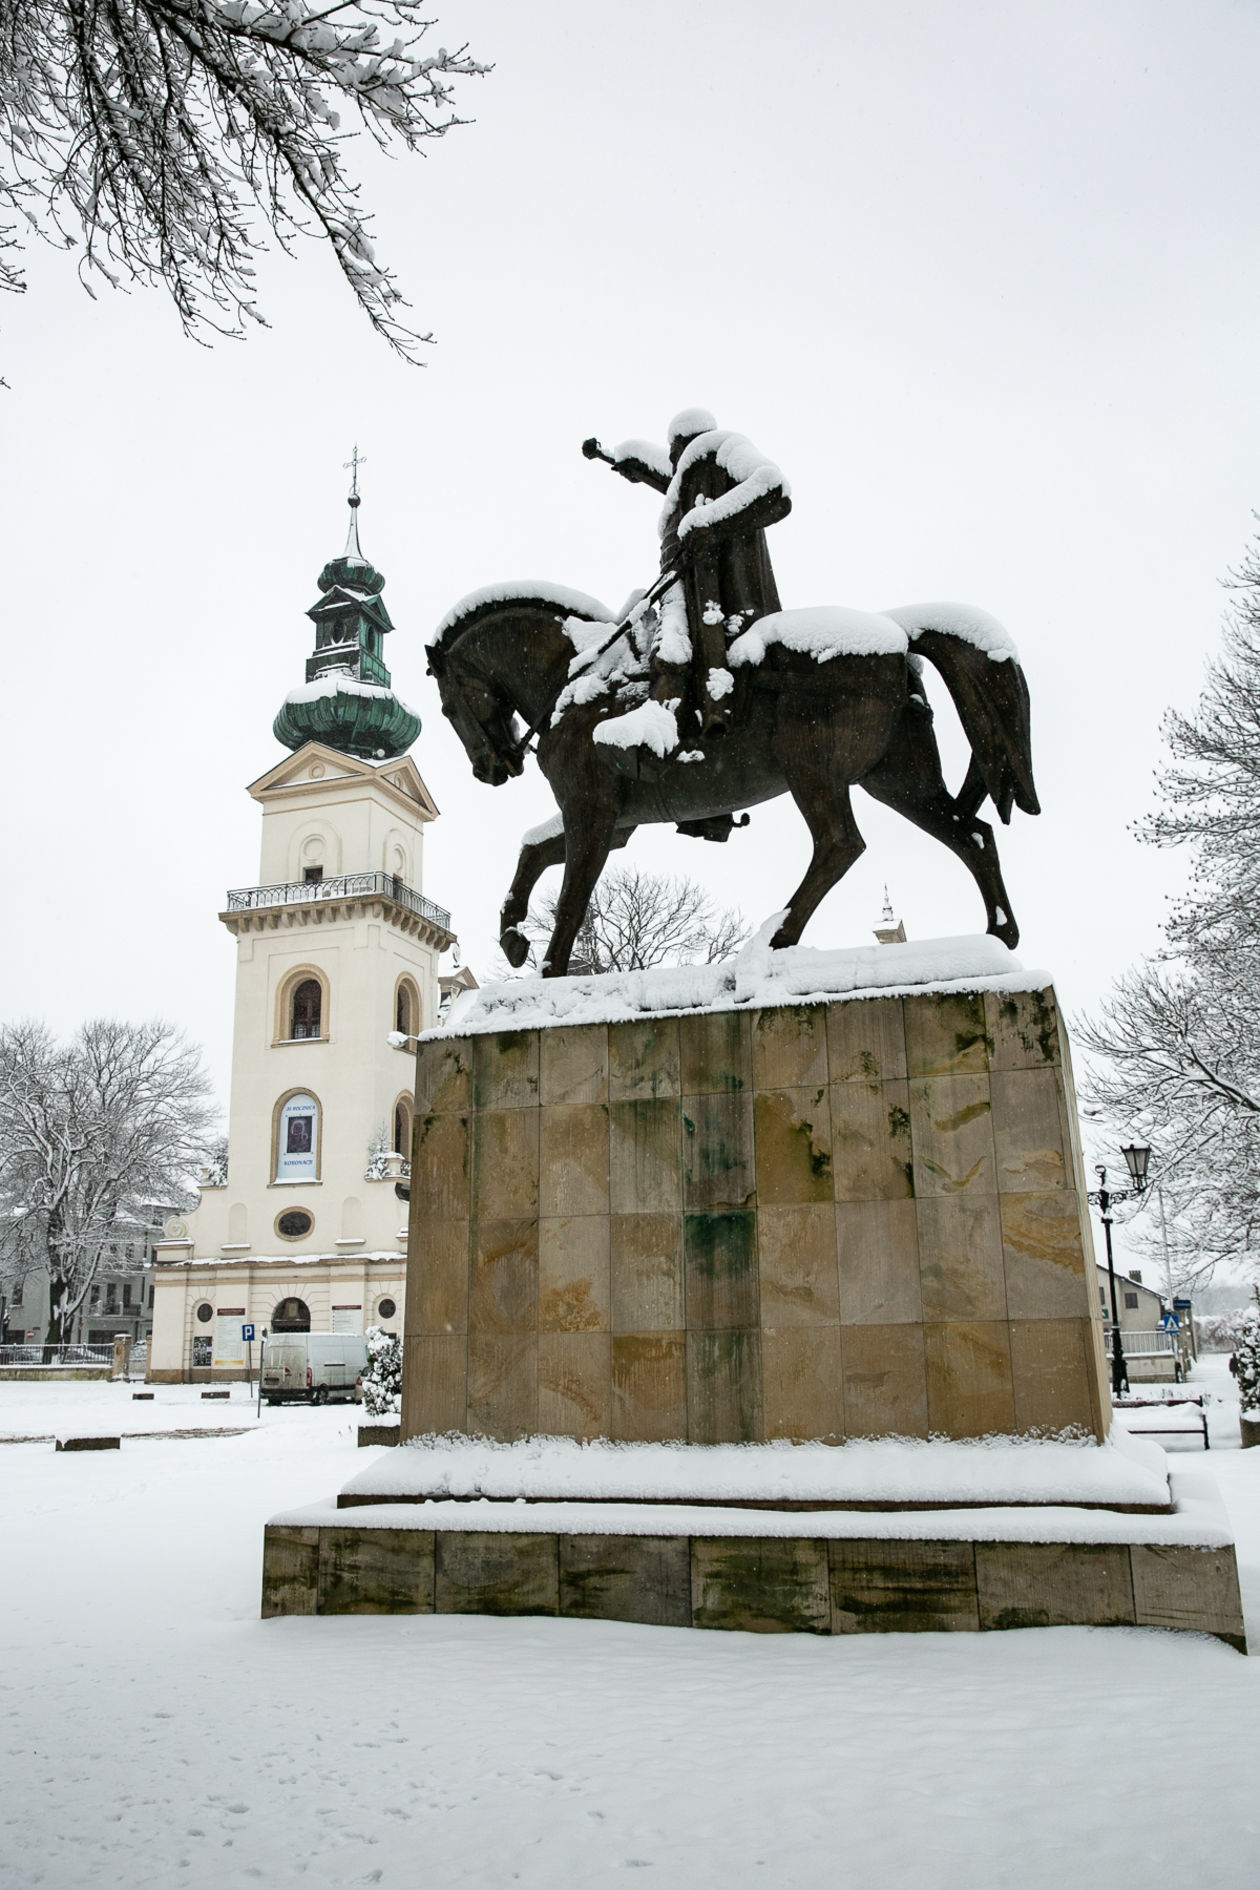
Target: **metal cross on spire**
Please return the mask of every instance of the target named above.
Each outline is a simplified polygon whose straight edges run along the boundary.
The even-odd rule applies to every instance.
[[[351,460],[343,463],[343,469],[352,469],[352,483],[350,497],[350,503],[356,506],[359,500],[358,483],[358,469],[360,465],[366,463],[366,456],[360,456],[356,442],[353,448]]]
[[[343,463],[343,469],[352,470],[352,486],[347,500],[350,510],[350,519],[345,549],[342,555],[348,560],[358,563],[364,562],[358,540],[357,513],[361,502],[358,487],[358,471],[360,466],[366,462],[366,456],[360,455],[356,441],[351,460]]]

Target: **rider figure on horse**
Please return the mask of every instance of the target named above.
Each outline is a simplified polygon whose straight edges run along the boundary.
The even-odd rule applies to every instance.
[[[717,429],[714,417],[703,409],[688,409],[669,424],[667,454],[648,442],[628,441],[608,455],[591,439],[582,446],[587,457],[601,457],[630,482],[647,484],[666,496],[660,522],[662,576],[675,576],[657,603],[649,653],[651,698],[671,711],[684,728],[705,740],[726,734],[735,682],[726,662],[728,644],[752,622],[781,608],[765,539],[765,528],[787,516],[791,509],[789,490],[781,472],[741,435]]]

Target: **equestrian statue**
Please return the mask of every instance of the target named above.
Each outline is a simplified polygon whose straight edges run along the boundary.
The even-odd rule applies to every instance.
[[[607,452],[592,438],[583,453],[662,493],[660,572],[650,589],[633,595],[616,619],[599,601],[563,587],[537,583],[488,586],[453,607],[429,644],[429,670],[478,780],[497,786],[521,774],[531,744],[558,803],[559,815],[526,835],[501,918],[501,946],[513,967],[523,964],[529,945],[520,927],[541,872],[561,863],[565,869],[542,975],[564,976],[589,900],[609,855],[645,823],[667,822],[691,837],[726,841],[741,811],[789,791],[810,828],[814,853],[770,945],[796,945],[815,908],[864,850],[849,797],[855,783],[949,847],[970,870],[985,903],[987,931],[1013,948],[1019,936],[1003,883],[992,828],[978,816],[986,796],[1007,824],[1014,805],[1032,816],[1040,812],[1032,775],[1028,689],[1012,642],[988,614],[958,604],[923,604],[874,613],[836,607],[782,610],[764,534],[792,509],[784,475],[743,436],[719,429],[706,411],[690,408],[670,423],[667,449],[637,439]],[[945,784],[922,675],[923,658],[934,664],[949,690],[972,752],[957,796]]]

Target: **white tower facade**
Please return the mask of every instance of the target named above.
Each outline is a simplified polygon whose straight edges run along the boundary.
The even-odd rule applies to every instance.
[[[237,941],[237,979],[227,1165],[206,1173],[197,1210],[172,1227],[158,1249],[150,1378],[240,1377],[245,1363],[239,1327],[324,1330],[402,1329],[407,1209],[397,1190],[410,1171],[413,1051],[390,1044],[390,1033],[414,1034],[439,1020],[438,955],[454,942],[447,913],[423,896],[423,828],[438,813],[410,757],[375,766],[310,742],[250,787],[264,814],[259,884],[229,893],[221,920]]]
[[[220,919],[236,941],[236,997],[227,1155],[204,1172],[196,1211],[169,1223],[156,1250],[149,1378],[164,1382],[244,1377],[247,1357],[241,1331],[362,1331],[371,1324],[402,1332],[414,1054],[389,1042],[395,1032],[410,1037],[439,1022],[439,955],[455,942],[449,915],[423,894],[423,830],[438,812],[407,750],[420,721],[392,693],[381,640],[392,627],[380,596],[383,580],[358,551],[356,490],[346,551],[321,573],[314,654],[276,719],[275,734],[294,751],[249,787],[263,814],[259,883],[229,892]]]

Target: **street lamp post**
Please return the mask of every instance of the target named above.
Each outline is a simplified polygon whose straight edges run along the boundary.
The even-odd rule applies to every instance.
[[[1110,1296],[1112,1339],[1112,1397],[1119,1398],[1129,1387],[1122,1343],[1118,1308],[1112,1239],[1112,1205],[1144,1192],[1151,1150],[1148,1146],[1132,1144],[1122,1149],[1133,1187],[1123,1190],[1108,1190],[1106,1166],[1097,1166],[1100,1185],[1098,1189],[1089,1193],[1088,1199],[1098,1206],[1105,1235]]]

